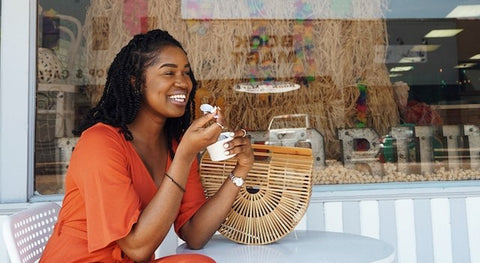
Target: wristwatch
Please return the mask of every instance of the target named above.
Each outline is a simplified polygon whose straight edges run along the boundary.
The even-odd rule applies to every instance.
[[[243,186],[244,182],[245,182],[243,178],[239,177],[237,177],[232,173],[230,173],[229,177],[232,182],[238,187],[239,187]]]

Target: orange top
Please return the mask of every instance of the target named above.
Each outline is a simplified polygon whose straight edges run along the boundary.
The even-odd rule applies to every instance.
[[[42,255],[41,262],[133,262],[123,254],[115,241],[126,236],[137,221],[140,214],[156,193],[157,188],[149,173],[131,143],[124,138],[119,129],[102,123],[98,123],[82,133],[80,138],[71,157],[65,183],[65,194],[63,203],[55,229]],[[194,161],[191,167],[180,209],[174,224],[177,233],[182,225],[191,218],[206,200],[198,171],[198,161]],[[167,164],[167,170],[172,161],[169,156]]]

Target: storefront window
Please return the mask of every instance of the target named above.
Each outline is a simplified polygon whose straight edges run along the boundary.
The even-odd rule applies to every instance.
[[[182,42],[188,53],[199,87],[196,98],[197,104],[208,103],[223,107],[232,128],[246,128],[254,142],[311,148],[315,159],[314,184],[339,184],[480,179],[480,47],[477,43],[477,33],[480,29],[480,1],[454,0],[397,0],[335,1],[331,0],[253,1],[190,0],[160,1],[137,0],[113,1],[70,0],[66,1],[39,0],[38,36],[35,161],[35,188],[39,194],[62,193],[64,176],[72,149],[77,139],[71,133],[87,110],[97,102],[102,93],[108,66],[119,49],[135,34],[158,28],[167,30]]]
[[[36,113],[35,130],[35,192],[42,194],[48,194],[63,193],[63,181],[71,151],[77,139],[71,134],[81,117],[90,106],[88,99],[88,81],[85,45],[85,16],[89,1],[46,1],[38,1],[37,67]]]

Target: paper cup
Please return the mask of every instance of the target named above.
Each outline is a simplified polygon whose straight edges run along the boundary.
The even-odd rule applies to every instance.
[[[212,161],[220,161],[228,159],[236,155],[236,154],[225,155],[226,150],[223,145],[227,142],[232,140],[233,138],[234,137],[230,136],[230,132],[222,132],[219,137],[216,143],[212,144],[207,147],[207,150],[209,154]]]

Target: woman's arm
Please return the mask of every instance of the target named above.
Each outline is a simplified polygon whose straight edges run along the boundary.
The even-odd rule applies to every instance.
[[[210,198],[195,214],[191,219],[184,224],[180,230],[182,237],[190,248],[195,249],[199,249],[203,247],[224,221],[234,202],[240,188],[233,183],[228,177],[215,195]],[[254,158],[249,138],[244,137],[244,132],[240,130],[235,132],[235,139],[231,141],[228,150],[237,154],[237,165],[232,172],[237,177],[246,178],[249,171],[253,165]]]
[[[116,242],[125,254],[135,261],[139,261],[148,260],[166,236],[179,211],[183,194],[182,189],[169,178],[164,178],[161,183],[154,197],[142,212],[136,223],[128,235]],[[221,131],[217,125],[211,125],[205,128],[202,127],[209,121],[213,119],[213,113],[202,117],[196,120],[187,131],[177,149],[174,157],[167,172],[174,181],[184,188],[187,183],[191,165],[197,156],[198,152],[215,141]]]

